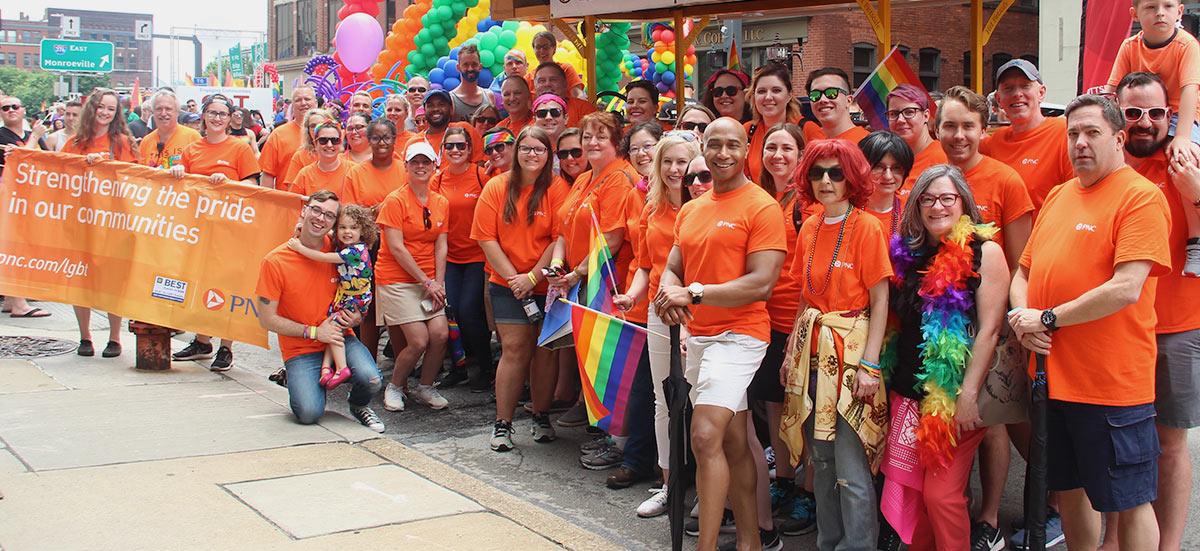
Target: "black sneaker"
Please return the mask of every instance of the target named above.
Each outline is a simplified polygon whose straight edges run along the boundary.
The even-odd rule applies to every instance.
[[[381,433],[385,432],[385,425],[379,417],[373,410],[366,406],[360,407],[351,406],[350,411],[359,422],[374,432]]]
[[[719,534],[731,534],[736,533],[736,527],[734,523],[733,515],[731,510],[725,508],[721,525],[719,529]],[[699,536],[699,518],[693,517],[689,517],[685,523],[684,534],[695,537]]]
[[[217,352],[214,360],[210,366],[210,370],[216,372],[223,372],[227,371],[232,367],[233,359],[231,348],[222,346]]]
[[[120,356],[122,352],[122,347],[120,343],[115,341],[109,341],[101,354],[103,358],[114,358]]]
[[[91,340],[82,339],[77,350],[77,355],[81,356],[90,357],[94,356],[95,352],[93,344]]]
[[[980,521],[973,524],[971,530],[972,551],[999,551],[1005,548],[1005,540],[998,530],[985,522]]]
[[[172,355],[172,360],[177,361],[197,360],[202,359],[208,359],[213,357],[213,348],[211,343],[203,343],[193,340],[188,346]]]
[[[467,369],[451,369],[445,374],[437,385],[440,388],[452,388],[468,380]]]
[[[896,531],[885,521],[881,521],[879,534],[877,542],[877,551],[900,551],[901,547],[902,541]]]
[[[759,531],[762,551],[780,551],[782,548],[782,542],[776,529],[764,530],[760,528]],[[718,546],[718,551],[736,551],[737,547],[737,541],[735,539]]]
[[[580,456],[580,462],[583,467],[590,470],[603,470],[620,466],[623,461],[623,451],[614,444],[599,450],[595,454]]]
[[[282,387],[287,388],[287,379],[286,368],[281,368],[270,375],[268,378],[271,381]]]

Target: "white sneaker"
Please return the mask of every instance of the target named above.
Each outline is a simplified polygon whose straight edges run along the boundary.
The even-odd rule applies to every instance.
[[[385,388],[384,397],[384,408],[388,411],[404,411],[405,407],[405,394],[403,389],[389,382]]]
[[[668,505],[668,492],[666,486],[650,489],[652,496],[640,504],[637,509],[637,515],[642,518],[651,518],[666,514]]]
[[[425,385],[417,384],[412,391],[413,399],[420,403],[425,405],[431,409],[440,410],[447,407],[449,403],[440,393],[437,389],[430,385]]]

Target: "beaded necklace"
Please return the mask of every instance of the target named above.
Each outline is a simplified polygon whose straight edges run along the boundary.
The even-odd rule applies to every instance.
[[[831,281],[833,268],[838,258],[847,223],[854,212],[854,207],[850,206],[839,226],[838,235],[829,265],[827,269],[822,288],[819,292],[814,289],[811,277],[813,263],[815,255],[817,240],[820,230],[819,226],[814,233],[807,260],[805,274],[807,288],[811,295],[822,295],[827,289]]]

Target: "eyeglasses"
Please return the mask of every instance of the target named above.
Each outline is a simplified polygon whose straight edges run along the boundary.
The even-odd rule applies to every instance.
[[[450,151],[466,151],[468,148],[468,144],[465,142],[443,142],[443,149]]]
[[[629,147],[629,155],[634,156],[632,155],[648,154],[652,153],[655,145],[648,145],[646,146],[639,146],[641,147],[633,146]]]
[[[415,93],[422,94],[426,93],[429,89],[422,87],[409,87],[408,90],[411,93]]]
[[[217,112],[209,110],[204,112],[204,115],[212,118],[221,119],[228,118],[232,115],[227,112]]]
[[[684,186],[691,186],[696,183],[707,184],[712,182],[712,176],[711,171],[707,170],[698,172],[685,174],[683,181]]]
[[[343,140],[339,137],[319,137],[315,139],[319,145],[340,145]]]
[[[839,87],[831,87],[829,88],[811,90],[808,95],[810,101],[815,102],[819,101],[823,97],[831,100],[835,99],[842,94],[849,94],[849,91]]]
[[[1144,116],[1148,115],[1150,120],[1156,122],[1164,120],[1169,110],[1165,107],[1143,108],[1132,107],[1124,108],[1124,113],[1125,119],[1129,122],[1135,122],[1141,120]]]
[[[956,193],[947,193],[938,195],[924,194],[918,197],[918,204],[922,207],[927,208],[933,206],[935,202],[939,203],[944,207],[949,207],[958,202],[961,196]]]
[[[11,104],[9,105],[0,106],[0,111],[6,112],[12,110],[18,110],[23,109],[23,105],[19,104]]]
[[[318,217],[330,222],[336,219],[336,212],[327,211],[315,205],[309,205],[309,210],[312,216]]]
[[[906,120],[912,120],[923,110],[916,107],[911,107],[898,110],[888,110],[886,113],[886,118],[890,121],[895,121],[901,118],[901,117]]]
[[[540,109],[535,112],[537,118],[558,118],[562,116],[563,112],[561,109]]]
[[[368,139],[371,143],[393,143],[395,140],[395,136],[384,136],[377,135],[373,136],[369,136]]]
[[[705,132],[705,131],[709,123],[695,122],[682,122],[679,127],[684,130],[693,131],[701,133]]]
[[[475,124],[482,124],[493,125],[497,123],[499,119],[495,117],[476,117],[474,120]]]
[[[828,175],[830,182],[839,182],[844,181],[845,175],[841,166],[824,167],[814,166],[809,169],[807,174],[809,182],[816,182]]]
[[[730,85],[731,86],[719,87],[715,87],[711,88],[710,93],[714,98],[725,96],[727,95],[732,97],[740,93],[742,89],[736,86]]]
[[[555,153],[559,160],[566,160],[568,157],[577,159],[583,157],[584,151],[580,148],[574,148],[570,149],[561,149]]]
[[[894,176],[902,179],[905,175],[903,172],[902,167],[898,166],[890,166],[878,164],[871,167],[871,173],[876,176],[880,176],[889,171]]]
[[[357,132],[366,130],[366,125],[352,125],[346,127],[346,133],[353,132]]]
[[[484,152],[485,154],[490,155],[501,152],[504,149],[509,146],[509,142],[501,142],[485,147]]]
[[[423,221],[424,228],[427,230],[431,229],[432,225],[431,218],[431,211],[427,207],[423,207],[422,211]]]
[[[532,146],[527,146],[523,145],[518,147],[518,152],[524,155],[533,154],[539,156],[546,154],[548,150],[544,147]]]

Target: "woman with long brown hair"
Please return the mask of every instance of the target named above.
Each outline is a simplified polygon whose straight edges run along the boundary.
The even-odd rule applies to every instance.
[[[549,265],[559,213],[568,191],[567,183],[553,174],[550,159],[552,147],[548,133],[535,126],[527,126],[521,132],[513,149],[513,169],[488,181],[481,194],[474,216],[471,237],[478,241],[492,269],[487,288],[498,333],[504,344],[496,374],[496,415],[490,447],[496,452],[513,450],[512,421],[523,383],[529,379],[533,401],[533,439],[539,443],[555,440],[555,433],[548,416],[557,377],[553,351],[535,346],[547,290],[546,277],[541,269]]]
[[[762,166],[762,154],[765,135],[769,129],[786,122],[798,125],[802,117],[799,104],[793,100],[792,93],[793,89],[790,70],[778,63],[769,63],[756,71],[748,89],[749,96],[748,101],[752,115],[752,119],[744,124],[747,132],[749,147],[745,164],[746,176],[753,179],[759,176]]]

